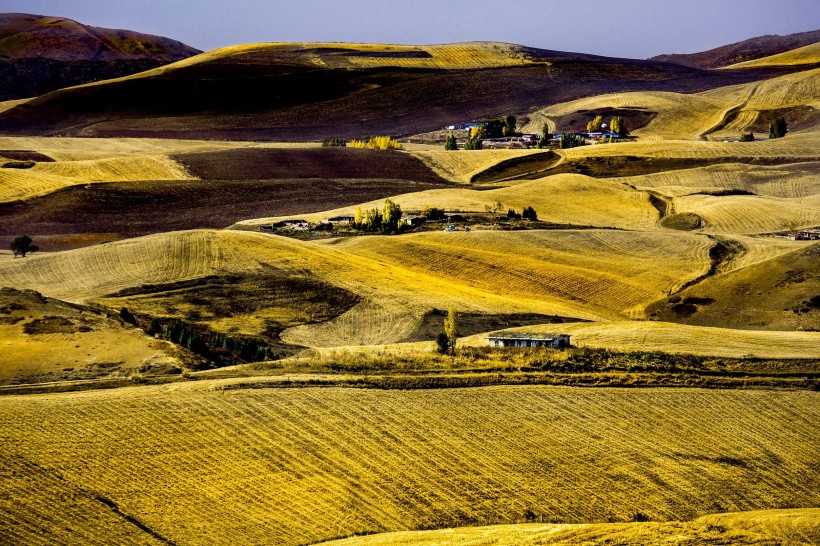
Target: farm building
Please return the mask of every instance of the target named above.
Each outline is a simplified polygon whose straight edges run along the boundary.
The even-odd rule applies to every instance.
[[[413,227],[417,227],[425,223],[426,219],[421,216],[410,216],[401,218],[401,223],[408,226]]]
[[[332,224],[352,224],[354,221],[354,215],[340,215],[338,216],[330,217],[327,221]]]
[[[288,220],[283,222],[282,221],[282,226],[287,229],[296,230],[300,230],[302,231],[310,229],[310,225],[307,221],[303,220]]]
[[[549,347],[557,349],[563,349],[570,346],[570,335],[562,334],[553,334],[522,332],[498,332],[489,335],[487,338],[491,346],[498,347]]]
[[[797,240],[820,240],[820,228],[813,228],[811,229],[805,229],[800,231],[797,236]]]

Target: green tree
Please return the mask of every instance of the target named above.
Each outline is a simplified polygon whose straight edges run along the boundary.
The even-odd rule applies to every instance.
[[[506,125],[505,121],[501,119],[491,119],[485,123],[485,138],[499,138],[503,136]]]
[[[771,120],[769,126],[769,138],[771,139],[780,138],[785,136],[787,132],[787,124],[784,118],[779,116]]]
[[[601,115],[597,115],[592,121],[588,122],[587,127],[587,132],[597,132],[601,130],[603,122],[603,118]]]
[[[448,347],[447,354],[455,357],[456,351],[456,341],[459,334],[458,314],[452,306],[448,311],[447,315],[444,321],[444,332],[447,337],[447,345]]]
[[[388,198],[385,202],[382,215],[382,230],[388,233],[394,233],[398,231],[400,220],[402,216],[402,211],[400,206]]]
[[[537,220],[537,214],[535,210],[531,207],[527,207],[523,209],[522,215],[524,219],[532,220],[533,221]]]
[[[505,123],[504,134],[507,136],[515,135],[517,127],[517,119],[514,115],[510,114],[505,119]]]
[[[565,149],[577,147],[584,145],[584,139],[572,133],[561,133],[559,140],[559,146],[561,149]]]
[[[458,148],[457,140],[455,136],[451,134],[446,137],[445,144],[445,150],[451,151],[453,150],[457,150]]]
[[[363,228],[369,231],[376,231],[381,228],[382,222],[382,216],[381,212],[377,209],[371,209],[366,212],[366,216],[364,220],[364,224]]]
[[[747,133],[741,133],[739,140],[741,142],[751,142],[755,140],[754,134],[751,132]]]
[[[485,137],[486,133],[484,126],[478,126],[471,128],[470,135],[465,144],[465,150],[481,150],[483,147],[482,142]]]
[[[610,132],[615,133],[623,137],[628,135],[629,132],[621,116],[614,116],[610,122]]]
[[[551,135],[549,124],[545,123],[542,128],[541,134],[537,142],[537,148],[541,149],[547,147],[550,139],[552,138],[552,133]]]
[[[14,256],[20,256],[25,257],[27,253],[39,250],[37,246],[32,244],[32,239],[27,235],[15,237],[10,246],[10,247],[13,252]]]
[[[444,331],[440,331],[436,338],[437,349],[440,354],[448,354],[449,350],[449,339],[447,335]]]

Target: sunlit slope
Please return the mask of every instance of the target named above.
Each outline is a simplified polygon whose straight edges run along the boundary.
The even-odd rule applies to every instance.
[[[645,190],[653,190],[670,197],[700,193],[716,193],[725,190],[739,190],[760,196],[768,196],[782,198],[801,198],[820,194],[820,162],[775,166],[754,166],[735,163],[723,164],[697,168],[670,171],[638,176],[621,178],[620,182]]]
[[[50,138],[28,137],[0,137],[0,158],[5,150],[37,152],[51,158],[55,162],[37,162],[33,167],[25,169],[0,168],[0,203],[44,195],[69,186],[98,182],[156,180],[180,180],[193,178],[184,167],[168,156],[179,153],[215,150],[249,146],[249,143],[218,143],[199,141],[117,138],[111,139]],[[1,158],[0,165],[6,163]]]
[[[727,69],[735,69],[768,66],[799,65],[820,63],[820,42],[818,42],[778,54],[734,64],[724,67]]]
[[[529,517],[569,523],[628,521],[638,512],[653,520],[686,520],[716,511],[755,510],[784,505],[810,507],[820,504],[816,457],[820,415],[815,392],[794,392],[619,389],[489,388],[454,390],[394,391],[335,389],[220,390],[220,383],[199,382],[169,387],[149,387],[80,393],[0,398],[0,477],[17,491],[28,486],[25,495],[0,498],[0,525],[19,542],[32,543],[44,534],[59,542],[72,543],[76,520],[102,513],[100,497],[159,536],[178,544],[301,544],[354,534],[522,521]],[[64,511],[66,489],[89,501]],[[96,522],[87,532],[104,532]]]
[[[421,151],[412,153],[433,170],[445,179],[465,184],[470,183],[474,176],[505,160],[544,152],[541,150],[534,149],[526,150],[491,150],[487,150]]]
[[[765,261],[761,261],[708,279],[683,291],[674,298],[662,300],[647,309],[647,313],[657,319],[707,326],[723,326],[735,328],[775,330],[820,330],[820,243],[803,243],[800,248]],[[782,341],[778,335],[777,346]],[[816,346],[820,347],[819,338]]]
[[[418,192],[395,196],[390,199],[397,203],[409,214],[417,213],[427,207],[435,207],[449,212],[482,213],[496,208],[499,202],[502,208],[495,213],[504,215],[510,207],[519,212],[526,207],[534,207],[540,220],[583,226],[612,227],[623,229],[646,230],[654,229],[659,213],[651,204],[648,193],[637,191],[622,183],[612,180],[601,180],[581,175],[562,174],[492,190],[475,190],[455,188]],[[384,200],[378,200],[354,206],[297,217],[314,221],[324,221],[328,218],[340,214],[352,214],[358,209],[383,208]],[[260,218],[241,222],[239,226],[267,224],[276,218]]]
[[[713,196],[709,195],[690,195],[674,198],[674,209],[676,213],[695,213],[705,221],[703,231],[724,234],[741,233],[750,234],[792,230],[820,225],[820,194],[812,196],[792,199],[742,195]]]
[[[176,357],[177,351],[171,344],[145,335],[143,331],[125,324],[117,317],[74,307],[53,299],[46,299],[35,293],[18,291],[8,288],[0,288],[0,381],[0,385],[105,377],[123,377],[141,367],[158,369],[179,368],[180,362]]]
[[[553,332],[558,330],[562,333],[571,334],[572,344],[581,347],[602,348],[621,351],[654,351],[730,357],[737,358],[752,356],[762,358],[820,358],[820,332],[778,331],[760,331],[685,325],[666,322],[644,321],[613,321],[605,322],[531,326],[514,329],[518,331]],[[485,334],[465,338],[465,343],[478,346],[486,344]]]
[[[820,147],[820,131],[804,131],[799,133],[789,134],[784,138],[751,142],[726,142],[687,140],[663,140],[653,141],[643,140],[613,144],[587,146],[559,151],[561,155],[570,160],[577,160],[586,157],[600,157],[633,156],[644,158],[689,158],[699,160],[714,160],[729,161],[736,158],[771,160],[782,163],[816,161],[820,156],[817,151]]]
[[[806,546],[820,542],[820,508],[737,512],[704,516],[693,521],[679,522],[606,523],[602,524],[535,524],[501,525],[425,531],[409,531],[348,538],[326,543],[330,546],[397,546],[401,545],[424,546],[469,546],[499,544],[514,544],[523,546],[581,544],[617,544],[627,546],[658,546],[672,543],[697,544],[765,545],[773,543],[796,546]]]
[[[131,156],[96,160],[37,163],[34,167],[27,169],[0,168],[0,201],[8,202],[47,194],[63,188],[79,184],[99,182],[151,180],[179,180],[192,178],[182,166],[166,156]]]
[[[300,327],[286,332],[282,337],[291,342],[310,345],[340,345],[386,343],[406,339],[427,311],[452,305],[464,311],[488,313],[531,312],[591,319],[620,317],[709,270],[709,249],[713,243],[706,237],[686,234],[651,232],[634,233],[608,230],[553,231],[549,232],[433,232],[397,237],[366,237],[343,240],[335,244],[303,242],[285,238],[246,232],[190,231],[151,236],[50,255],[37,256],[0,263],[0,284],[39,290],[45,294],[73,301],[91,300],[128,288],[197,278],[214,274],[260,272],[266,265],[296,272],[303,270],[362,297],[364,302],[328,324]]]
[[[820,107],[820,68],[795,73],[757,82],[724,87],[700,93],[686,94],[667,92],[636,92],[600,95],[551,106],[537,111],[530,115],[530,121],[522,130],[537,133],[546,122],[552,131],[566,128],[556,127],[554,119],[564,115],[583,110],[589,110],[590,121],[597,111],[606,108],[635,108],[657,113],[647,126],[631,131],[633,135],[646,139],[696,139],[719,130],[714,137],[727,133],[737,138],[737,132],[754,121],[760,112],[804,106],[816,109]]]
[[[358,68],[393,67],[430,69],[470,69],[504,67],[526,65],[534,62],[523,47],[500,42],[469,42],[453,44],[412,46],[406,45],[325,42],[272,42],[230,46],[213,50],[161,67],[121,79],[130,79],[155,76],[203,63],[220,62],[248,62],[252,63],[273,62],[329,68],[353,69]]]

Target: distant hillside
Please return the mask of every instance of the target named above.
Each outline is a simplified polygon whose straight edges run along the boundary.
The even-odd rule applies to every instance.
[[[0,132],[4,134],[232,139],[237,140],[317,140],[336,137],[359,137],[379,134],[410,135],[484,117],[526,112],[541,106],[604,93],[632,91],[673,91],[690,93],[728,85],[753,81],[800,69],[789,66],[716,72],[648,61],[609,58],[528,48],[510,44],[476,42],[433,46],[397,46],[374,44],[307,43],[269,43],[223,48],[136,75],[52,93],[0,113]]]
[[[707,69],[718,68],[773,55],[815,43],[820,41],[820,30],[782,36],[778,35],[768,35],[754,38],[702,52],[689,54],[667,54],[655,56],[650,59],[654,61],[669,62],[690,67]]]
[[[180,42],[166,38],[129,31],[91,27],[66,18],[24,14],[8,13],[0,15],[0,101],[35,96],[60,88],[136,73],[195,55],[200,51]]]

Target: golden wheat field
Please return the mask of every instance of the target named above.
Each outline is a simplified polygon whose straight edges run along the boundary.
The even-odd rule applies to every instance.
[[[458,150],[452,151],[430,150],[413,152],[414,156],[418,158],[445,179],[460,183],[469,184],[474,176],[505,160],[527,156],[544,152],[540,150],[486,150],[476,151]]]
[[[724,190],[739,190],[760,196],[767,196],[781,198],[802,198],[820,194],[820,177],[817,173],[820,168],[820,164],[813,162],[776,166],[756,166],[734,163],[662,172],[618,179],[623,183],[644,190],[653,190],[670,197],[707,192],[715,193]]]
[[[819,509],[793,509],[743,512],[705,516],[690,522],[591,524],[523,524],[425,531],[408,531],[350,538],[326,543],[335,546],[368,546],[411,545],[471,546],[504,544],[533,545],[598,544],[616,544],[628,546],[679,544],[725,544],[746,545],[783,544],[806,546],[820,542]]]
[[[219,381],[56,395],[7,396],[0,399],[4,491],[19,492],[0,498],[2,519],[14,542],[82,543],[90,536],[105,536],[124,543],[153,541],[145,534],[135,537],[125,514],[167,541],[190,544],[235,543],[300,544],[363,533],[523,521],[533,517],[572,523],[629,521],[637,512],[653,520],[686,520],[716,511],[754,510],[776,506],[816,506],[819,500],[814,465],[819,412],[813,392],[722,391],[645,389],[489,388],[436,391],[395,391],[328,389],[221,390]]]

